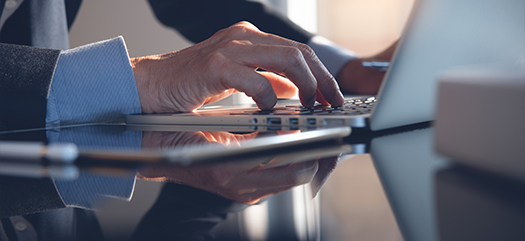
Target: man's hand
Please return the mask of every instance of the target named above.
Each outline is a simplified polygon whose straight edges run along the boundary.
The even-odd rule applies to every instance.
[[[313,106],[316,100],[323,104],[330,104],[340,107],[343,103],[343,97],[335,80],[308,46],[286,39],[259,31],[255,26],[246,22],[241,22],[218,32],[207,40],[183,50],[159,55],[135,58],[131,59],[143,113],[176,112],[190,112],[205,104],[213,102],[225,97],[237,91],[241,91],[252,97],[260,109],[271,109],[277,101],[277,94],[286,96],[295,91],[295,87],[290,85],[290,80],[298,89],[302,105],[309,107]],[[257,72],[258,67],[269,72]]]
[[[346,94],[371,95],[376,95],[381,85],[385,72],[378,69],[363,67],[362,63],[368,61],[390,61],[397,46],[397,41],[392,44],[392,45],[382,52],[374,56],[366,58],[358,58],[350,60],[341,70],[337,76],[337,80],[342,91]]]

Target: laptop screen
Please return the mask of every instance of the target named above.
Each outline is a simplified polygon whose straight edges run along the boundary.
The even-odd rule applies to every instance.
[[[484,64],[489,63],[515,65],[525,65],[525,1],[519,0],[500,1],[496,0],[468,0],[464,1],[446,0],[420,0],[415,3],[411,16],[378,96],[378,102],[372,114],[370,126],[372,130],[378,130],[415,123],[433,120],[435,111],[435,100],[437,89],[437,79],[440,74],[449,69],[465,65]]]

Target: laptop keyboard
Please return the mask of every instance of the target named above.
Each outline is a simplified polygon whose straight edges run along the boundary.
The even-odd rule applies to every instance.
[[[334,107],[323,105],[318,104],[310,108],[304,107],[300,105],[295,105],[277,106],[270,110],[257,110],[255,111],[251,110],[245,111],[241,113],[229,113],[232,115],[356,115],[369,114],[376,102],[376,97],[354,98],[346,98],[344,105],[340,107]]]

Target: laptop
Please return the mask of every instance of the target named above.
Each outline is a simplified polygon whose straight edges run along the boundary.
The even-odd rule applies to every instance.
[[[487,63],[518,65],[525,65],[525,2],[521,0],[511,0],[503,2],[496,0],[468,0],[464,1],[444,0],[420,0],[416,1],[378,95],[347,99],[344,107],[316,106],[312,108],[302,108],[297,101],[285,101],[277,104],[273,111],[260,111],[255,105],[222,107],[205,107],[191,113],[139,114],[126,116],[127,124],[168,124],[249,126],[255,129],[265,126],[277,129],[283,128],[292,129],[325,126],[350,126],[354,128],[368,128],[375,131],[434,120],[437,85],[437,78],[441,72],[457,66]]]

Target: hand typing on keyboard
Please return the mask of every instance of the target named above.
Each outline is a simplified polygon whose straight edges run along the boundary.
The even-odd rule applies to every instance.
[[[241,22],[218,32],[207,40],[183,50],[160,55],[142,57],[131,59],[142,109],[146,113],[173,112],[190,112],[205,104],[221,99],[237,91],[241,91],[252,97],[260,109],[271,109],[277,102],[277,94],[287,93],[297,87],[302,105],[306,107],[312,107],[316,100],[325,105],[341,106],[344,100],[335,79],[325,68],[312,50],[306,45],[259,31],[255,26],[246,22]],[[258,67],[269,72],[266,73],[257,72]]]
[[[343,106],[339,106],[335,107],[319,104],[315,105],[311,107],[306,107],[298,105],[293,105],[277,106],[269,110],[247,111],[240,113],[231,113],[237,115],[324,115],[328,114],[333,115],[352,115],[369,114],[376,101],[376,97],[367,97],[365,98],[350,98],[346,99]]]

